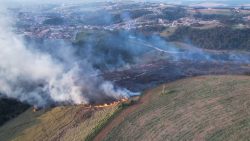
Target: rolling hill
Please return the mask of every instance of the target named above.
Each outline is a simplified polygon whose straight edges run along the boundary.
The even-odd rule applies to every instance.
[[[78,141],[83,140],[88,140],[92,138],[92,137],[113,115],[113,114],[119,110],[119,106],[118,105],[110,107],[104,108],[86,108],[81,105],[77,106],[62,106],[48,109],[44,110],[40,110],[34,113],[31,107],[19,116],[0,127],[0,141],[6,141],[10,140],[15,141],[58,141],[56,140],[65,141],[74,140]]]
[[[124,141],[127,140],[151,140],[149,141],[156,140],[158,141],[163,140],[179,141],[188,140],[203,141],[201,140],[214,141],[222,141],[249,140],[250,136],[250,77],[246,76],[202,76],[200,77],[190,78],[163,85],[151,90],[147,91],[135,108],[128,113],[128,109],[133,108],[132,106],[122,112],[105,128],[96,136],[95,140],[100,140],[104,138],[105,141],[114,140]],[[114,128],[108,128],[111,124]]]
[[[121,141],[130,140],[158,140],[169,140],[173,141],[182,140],[208,141],[225,140],[225,141],[246,140],[250,138],[250,80],[250,76],[234,76],[225,75],[221,76],[203,76],[188,78],[165,84],[153,89],[145,91],[138,102],[124,109],[119,105],[102,108],[87,108],[82,105],[74,106],[62,106],[41,110],[33,112],[31,107],[16,118],[9,121],[0,127],[0,140],[27,141],[38,141],[43,140],[50,141],[58,140],[62,141],[75,140],[103,140],[107,141],[112,140],[117,140]]]

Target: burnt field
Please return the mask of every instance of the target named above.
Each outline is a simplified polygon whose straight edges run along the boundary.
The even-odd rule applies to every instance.
[[[197,61],[183,60],[175,61],[162,60],[145,65],[134,66],[129,69],[121,71],[108,72],[101,75],[106,79],[112,81],[119,86],[127,88],[133,91],[142,91],[156,86],[160,84],[173,81],[178,79],[195,76],[204,75],[222,75],[226,74],[239,75],[246,75],[250,74],[250,64],[237,62],[232,62],[226,61],[228,62],[206,61]]]
[[[117,85],[128,89],[132,91],[141,92],[148,89],[158,86],[160,84],[170,82],[178,79],[196,76],[205,75],[246,75],[250,74],[250,56],[249,52],[245,51],[223,50],[215,50],[201,49],[189,44],[177,43],[160,43],[161,41],[151,43],[140,40],[136,40],[135,44],[142,47],[146,48],[150,48],[151,50],[140,57],[139,63],[133,65],[128,69],[103,73],[102,77],[113,82]]]

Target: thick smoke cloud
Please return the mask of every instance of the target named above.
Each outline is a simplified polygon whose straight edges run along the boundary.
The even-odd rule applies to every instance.
[[[52,104],[59,104],[63,103],[70,104],[92,103],[103,102],[107,99],[116,99],[128,97],[130,92],[123,89],[115,88],[111,82],[105,81],[100,77],[98,77],[98,71],[92,68],[92,65],[85,60],[79,61],[74,57],[74,51],[68,47],[61,46],[56,57],[48,52],[43,52],[31,46],[27,46],[19,36],[12,32],[11,24],[11,20],[4,10],[1,10],[0,19],[0,72],[0,93],[4,96],[17,99],[35,106],[42,107],[48,106]]]

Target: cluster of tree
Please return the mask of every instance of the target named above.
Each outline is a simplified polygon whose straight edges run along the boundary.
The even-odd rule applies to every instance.
[[[163,18],[164,18],[170,21],[176,20],[180,18],[186,17],[188,15],[187,10],[181,7],[169,7],[167,8],[162,11],[163,13]]]
[[[120,13],[120,17],[123,17],[124,14],[125,16],[128,15],[130,19],[133,19],[138,18],[145,15],[154,13],[151,11],[150,11],[143,9],[137,9],[133,10],[124,10],[124,11]]]
[[[194,45],[198,47],[209,49],[235,49],[246,50],[250,50],[250,29],[236,29],[229,27],[220,27],[205,29],[201,29],[189,27],[181,27],[176,30],[174,34],[171,35],[168,39],[168,40],[173,41],[178,41],[191,43]]]
[[[50,18],[44,21],[43,24],[48,25],[60,25],[64,24],[64,19],[60,17],[52,17],[54,18]]]
[[[119,23],[133,19],[152,13],[153,12],[148,10],[142,9],[133,9],[129,10],[125,9],[127,10],[122,10],[114,11],[106,10],[90,11],[86,12],[74,13],[72,15],[71,23],[75,23],[74,22],[78,23],[78,22],[83,24],[90,25],[95,25],[99,26],[108,25]],[[73,19],[78,19],[74,21]]]
[[[165,26],[161,25],[152,25],[150,26],[146,26],[141,28],[135,29],[135,32],[138,32],[146,35],[149,34],[149,35],[152,34],[161,32],[165,30],[166,29]]]
[[[93,64],[94,67],[102,70],[118,68],[123,66],[124,65],[128,64],[132,64],[135,62],[135,58],[143,53],[145,49],[141,47],[138,47],[133,41],[133,37],[131,36],[137,36],[132,33],[124,31],[109,31],[91,30],[87,30],[82,32],[81,32],[76,35],[76,38],[73,44],[77,48],[78,56],[83,57]]]

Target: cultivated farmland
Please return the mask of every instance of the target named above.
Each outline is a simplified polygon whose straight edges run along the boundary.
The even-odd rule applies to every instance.
[[[174,141],[193,140],[200,141],[204,140],[213,141],[222,141],[249,140],[250,136],[250,77],[244,76],[204,76],[200,77],[190,78],[163,85],[151,90],[147,91],[143,97],[147,96],[148,97],[147,101],[143,101],[139,104],[138,108],[125,116],[123,121],[114,127],[105,139],[106,141],[113,140],[117,140],[121,141],[126,140],[154,140],[161,141],[169,140]]]

